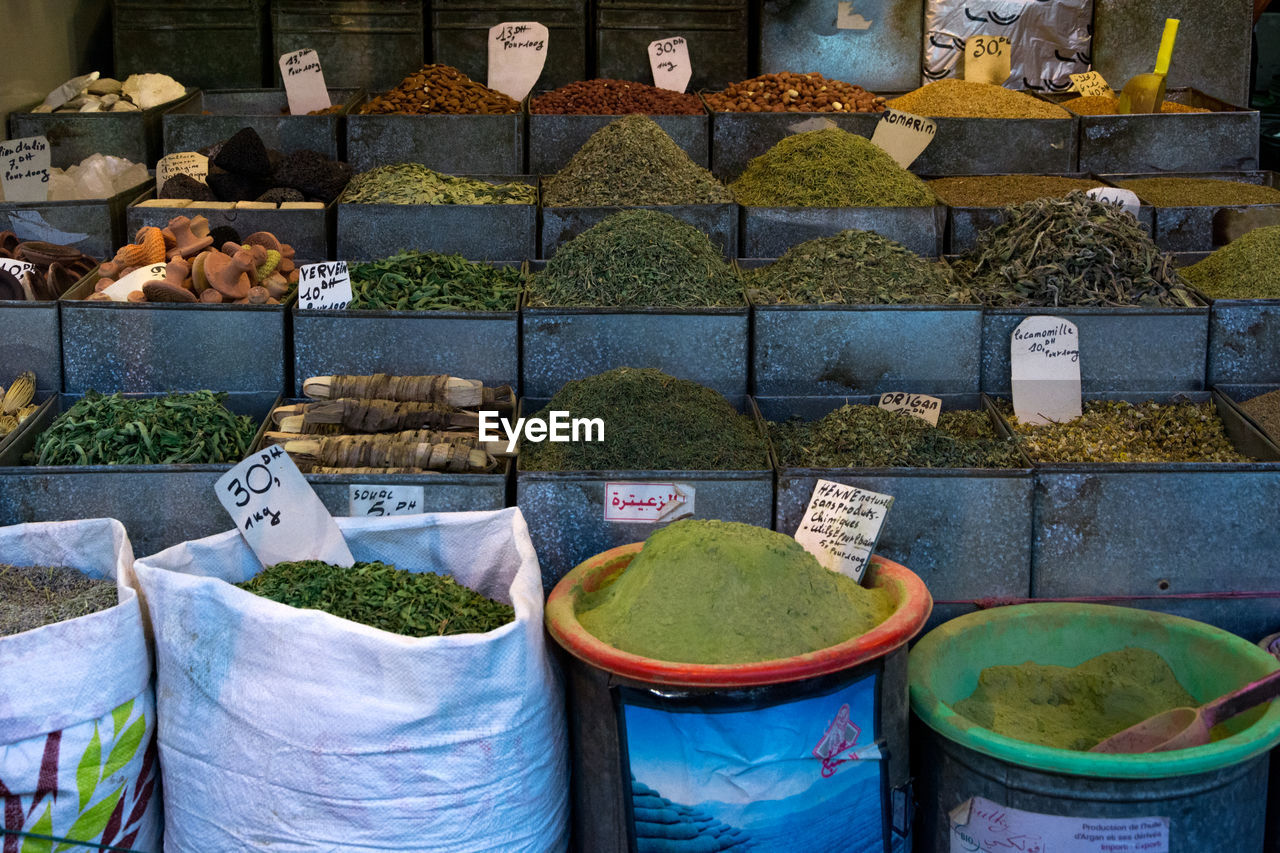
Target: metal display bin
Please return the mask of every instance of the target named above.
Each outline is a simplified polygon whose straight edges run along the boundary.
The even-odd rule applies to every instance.
[[[525,173],[525,115],[518,113],[502,115],[398,114],[359,114],[353,111],[346,118],[346,157],[354,171],[363,172],[378,166],[410,162],[420,163],[434,170],[451,174],[469,174],[512,175]]]
[[[71,246],[94,258],[107,259],[114,255],[116,248],[126,242],[125,211],[130,202],[152,187],[152,181],[148,179],[108,198],[37,202],[0,202],[0,230],[13,231],[21,241],[36,240]]]
[[[210,207],[200,201],[183,207],[140,207],[139,202],[154,198],[154,191],[149,191],[129,205],[126,214],[126,242],[143,226],[165,227],[172,218],[179,216],[205,216],[211,227],[230,226],[242,237],[260,231],[267,231],[294,248],[296,264],[327,259],[331,254],[336,203],[332,203],[323,208],[234,208]],[[115,256],[114,249],[107,257]]]
[[[407,0],[271,0],[271,27],[273,51],[269,77],[275,86],[282,86],[277,58],[285,53],[308,48],[315,49],[321,61],[327,85],[338,88],[389,89],[423,65],[425,44],[424,25],[424,3]]]
[[[194,0],[114,0],[112,27],[116,77],[122,81],[133,73],[164,73],[189,86],[200,87],[259,87],[265,83],[264,69],[274,58],[265,56],[267,0],[222,0],[216,4]]]
[[[881,118],[879,113],[819,113],[727,112],[711,110],[711,170],[718,179],[726,182],[734,180],[744,172],[751,159],[764,154],[778,142],[804,128],[820,130],[826,121],[849,132],[870,138]]]
[[[773,207],[741,206],[741,234],[738,247],[744,258],[777,258],[795,245],[817,238],[832,236],[844,230],[852,229],[873,231],[925,257],[937,257],[942,254],[947,208],[939,204],[930,206],[904,207],[855,207],[833,208],[811,207]]]
[[[594,132],[623,116],[619,115],[590,115],[529,113],[528,118],[528,170],[530,174],[549,175],[561,170]],[[710,163],[709,118],[705,113],[701,115],[649,115],[690,157],[697,164],[706,168]]]
[[[690,91],[709,87],[720,88],[747,77],[749,65],[748,34],[749,13],[747,0],[699,0],[676,2],[669,0],[597,0],[593,5],[595,12],[596,74],[603,78],[653,82],[647,45],[656,40],[682,35],[688,44],[693,74],[689,86]]]
[[[974,175],[1019,173],[1032,174],[1060,174],[1078,171],[1078,143],[1075,118],[1028,118],[1022,119],[936,117],[937,130],[935,138],[909,168],[918,174],[937,175],[967,174]]]
[[[127,112],[65,113],[31,113],[40,102],[34,103],[24,110],[9,115],[9,138],[22,138],[44,134],[50,145],[52,167],[65,168],[78,163],[94,153],[123,157],[151,168],[162,154],[162,117],[164,113],[181,105],[195,95],[197,90],[188,87],[186,94],[179,98],[147,109]]]
[[[1154,206],[1155,228],[1152,235],[1159,247],[1170,252],[1196,252],[1211,251],[1256,228],[1280,224],[1280,203],[1272,204],[1229,206],[1213,205],[1166,207]],[[1271,171],[1247,172],[1201,172],[1122,174],[1103,174],[1098,178],[1113,184],[1131,180],[1153,178],[1183,178],[1227,180],[1275,188],[1280,186],[1280,175]]]
[[[0,386],[6,389],[17,376],[28,369],[35,373],[37,391],[60,392],[63,384],[60,317],[58,301],[32,301],[0,300]]]
[[[343,115],[362,101],[363,90],[329,89],[331,103],[343,105],[343,114],[317,115],[289,115],[285,89],[206,90],[165,113],[162,120],[163,153],[198,151],[226,140],[245,127],[254,128],[267,148],[289,153],[301,150],[314,150],[332,159],[341,159],[345,136],[342,127]]]
[[[697,228],[710,237],[712,243],[720,247],[727,259],[735,259],[738,249],[738,205],[731,203],[715,204],[651,205],[586,207],[580,206],[543,206],[539,209],[540,221],[540,258],[550,259],[562,244],[566,243],[613,214],[626,210],[647,209],[666,213]]]
[[[545,87],[556,88],[588,77],[586,0],[438,0],[431,3],[431,61],[456,67],[474,80],[484,82],[487,78],[488,32],[491,27],[504,22],[536,21],[548,27],[547,59],[539,82]]]

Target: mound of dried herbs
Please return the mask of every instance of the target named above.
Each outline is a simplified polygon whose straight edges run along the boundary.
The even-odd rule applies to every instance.
[[[936,304],[977,302],[957,282],[946,264],[925,259],[898,243],[873,232],[848,229],[832,237],[814,239],[793,247],[774,263],[747,273],[748,292],[755,304]]]
[[[1280,189],[1241,181],[1193,178],[1160,177],[1129,180],[1116,182],[1116,186],[1132,190],[1144,203],[1159,207],[1205,206],[1230,206],[1280,204]]]
[[[972,410],[943,411],[935,428],[923,419],[900,411],[891,411],[868,405],[846,405],[817,420],[808,422],[795,419],[768,425],[781,464],[788,467],[844,468],[914,467],[937,468],[1017,468],[1025,466],[1015,440],[998,435],[987,412]]]
[[[828,207],[927,206],[935,204],[937,199],[924,181],[902,167],[887,153],[868,139],[838,128],[828,128],[791,135],[780,141],[764,154],[751,160],[743,174],[729,186],[734,196],[742,205],[776,207]]]
[[[349,270],[353,297],[348,309],[391,310],[514,311],[518,306],[523,280],[519,267],[500,267],[469,261],[460,255],[446,255],[433,252],[403,251],[383,260],[351,264]]]
[[[1010,175],[971,176],[939,178],[926,182],[940,199],[949,205],[960,207],[1001,207],[1011,204],[1018,204],[1044,197],[1062,197],[1074,190],[1085,191],[1105,185],[1095,180],[1057,176],[1014,174]]]
[[[417,163],[404,163],[377,167],[353,176],[339,200],[343,203],[435,205],[442,204],[475,205],[480,204],[535,204],[537,200],[536,186],[523,183],[493,183],[477,179],[442,174]]]
[[[534,418],[545,419],[550,411],[568,411],[572,418],[601,418],[605,424],[603,442],[523,443],[519,455],[522,470],[753,470],[768,467],[767,445],[752,419],[739,413],[717,392],[693,382],[675,378],[655,369],[620,368],[566,384]]]
[[[0,564],[0,637],[6,636],[100,611],[115,606],[118,602],[117,584],[114,580],[92,578],[76,569],[67,567],[19,566]]]
[[[1047,306],[1194,306],[1196,302],[1170,261],[1135,218],[1118,205],[1097,201],[1080,192],[1073,192],[1065,198],[1043,198],[1005,209],[1005,222],[980,233],[975,247],[952,266],[982,304],[993,307]]]
[[[1215,299],[1280,299],[1280,226],[1269,226],[1250,231],[1197,263],[1180,270],[1182,276],[1205,295]]]
[[[666,213],[644,209],[617,212],[561,246],[542,271],[530,279],[529,304],[535,306],[590,307],[698,307],[743,305],[745,301],[741,279],[706,234]]]
[[[1150,463],[1173,462],[1245,462],[1253,460],[1237,451],[1229,437],[1213,403],[1180,402],[1161,404],[1150,401],[1137,404],[1121,401],[1093,401],[1084,403],[1082,417],[1065,423],[1037,425],[1019,423],[1006,400],[997,403],[1018,434],[1028,456],[1035,462]]]
[[[515,620],[512,606],[495,601],[458,583],[451,577],[430,572],[413,572],[380,562],[356,562],[351,568],[332,565],[318,560],[277,563],[238,586],[265,598],[294,607],[320,610],[339,617],[393,633],[415,637],[437,636],[488,632]]]
[[[709,171],[693,162],[682,148],[651,118],[641,115],[629,115],[614,121],[594,133],[558,174],[543,179],[543,201],[546,206],[602,206],[708,204],[732,202],[731,193]]]
[[[203,464],[236,463],[246,455],[256,430],[252,418],[233,414],[223,405],[227,394],[202,391],[145,398],[127,398],[118,393],[109,396],[91,391],[55,419],[38,438],[26,461],[41,465]]]

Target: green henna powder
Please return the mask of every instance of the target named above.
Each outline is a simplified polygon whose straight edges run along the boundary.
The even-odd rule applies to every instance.
[[[863,587],[848,577],[826,569],[791,536],[741,523],[684,519],[654,533],[615,581],[581,598],[576,615],[585,629],[602,641],[621,650],[658,660],[706,664],[742,664],[784,658],[824,649],[865,633],[890,616],[896,607],[886,590]]]

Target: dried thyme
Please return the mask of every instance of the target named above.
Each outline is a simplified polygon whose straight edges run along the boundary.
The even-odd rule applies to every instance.
[[[476,179],[442,174],[415,162],[377,167],[354,176],[339,199],[341,203],[434,205],[439,204],[475,205],[480,204],[535,204],[537,199],[536,187],[522,183],[494,183]]]
[[[117,584],[114,580],[93,578],[74,568],[0,564],[0,638],[107,609],[118,604]]]
[[[868,405],[846,405],[818,420],[806,422],[796,419],[768,425],[781,464],[788,467],[845,468],[915,467],[936,468],[1018,468],[1026,466],[1014,439],[999,437],[987,412],[970,410],[941,412],[936,428],[923,419],[900,411],[891,411]]]
[[[593,307],[698,307],[744,305],[745,301],[741,279],[706,234],[668,214],[652,210],[640,209],[615,213],[562,246],[541,272],[531,278],[529,289],[531,306]]]
[[[1005,209],[1005,222],[980,233],[975,247],[952,266],[982,304],[993,307],[1120,306],[1193,306],[1197,304],[1168,257],[1155,244],[1145,229],[1118,205],[1097,201],[1079,191],[1061,199],[1044,198]]]
[[[683,149],[650,117],[631,114],[616,120],[594,133],[558,174],[543,179],[543,201],[548,206],[624,206],[728,203],[732,201],[731,193],[710,172],[694,163]]]
[[[1144,203],[1159,207],[1213,206],[1231,206],[1280,204],[1280,189],[1241,181],[1162,177],[1121,181],[1116,182],[1117,186],[1133,191]]]
[[[40,465],[205,464],[238,463],[247,453],[256,429],[250,417],[233,415],[223,404],[227,394],[204,391],[144,398],[127,398],[118,393],[107,396],[91,390],[38,436],[28,460]]]
[[[990,208],[1022,203],[1048,197],[1064,197],[1074,190],[1084,191],[1105,186],[1096,180],[1055,176],[1017,174],[1013,175],[969,176],[941,178],[926,182],[942,201],[951,206]]]
[[[1216,299],[1280,299],[1280,226],[1269,226],[1250,231],[1197,263],[1182,269],[1181,274],[1190,284],[1209,297]]]
[[[500,267],[468,261],[460,255],[447,255],[431,252],[403,251],[380,261],[350,264],[350,274],[353,297],[348,309],[416,311],[448,310],[453,311],[514,311],[518,306],[523,280],[519,267]]]
[[[573,418],[601,418],[604,423],[604,442],[525,443],[520,452],[520,465],[523,470],[750,470],[768,467],[766,443],[752,419],[737,412],[721,394],[696,383],[675,378],[655,369],[620,368],[566,384],[534,418],[546,418],[548,411],[569,411]]]
[[[497,602],[458,583],[451,577],[430,572],[413,572],[380,562],[357,562],[350,568],[332,565],[318,560],[278,563],[267,568],[250,580],[237,586],[268,599],[294,607],[320,610],[339,617],[393,633],[414,637],[438,636],[487,632],[514,621],[514,611],[510,605]]]
[[[870,231],[847,230],[831,237],[814,239],[790,248],[778,261],[747,273],[748,293],[756,304],[926,304],[971,303],[977,301],[960,287],[946,264],[922,258],[900,244]]]

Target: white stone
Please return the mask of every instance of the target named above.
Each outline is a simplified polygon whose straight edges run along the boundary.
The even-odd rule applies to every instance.
[[[185,86],[172,78],[163,74],[133,74],[123,82],[121,93],[141,109],[147,109],[171,101],[185,94]]]

